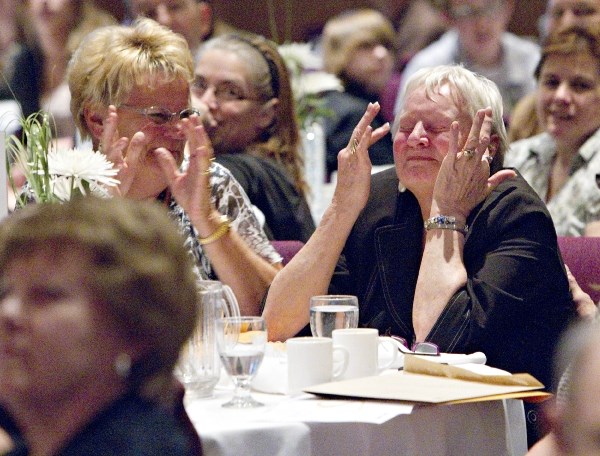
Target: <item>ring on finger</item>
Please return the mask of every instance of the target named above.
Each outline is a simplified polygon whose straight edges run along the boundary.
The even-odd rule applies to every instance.
[[[483,158],[485,160],[490,164],[491,164],[493,160],[493,156],[489,155],[484,155]]]
[[[466,149],[462,151],[462,155],[466,157],[464,158],[470,159],[475,155],[475,151],[471,149]]]
[[[358,140],[355,138],[353,138],[351,144],[351,154],[353,157],[356,153],[356,152],[358,145]]]

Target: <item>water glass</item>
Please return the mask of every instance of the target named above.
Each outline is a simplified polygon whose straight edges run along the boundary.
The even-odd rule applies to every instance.
[[[235,388],[234,397],[222,406],[228,408],[250,408],[264,405],[251,397],[250,392],[251,383],[263,360],[267,338],[267,333],[265,321],[262,317],[228,317],[218,319],[216,327],[217,345],[222,365],[234,384]]]
[[[332,333],[333,329],[354,328],[358,327],[359,312],[357,296],[345,295],[321,295],[319,296],[313,296],[310,300],[310,322],[311,332],[314,337],[332,337]]]

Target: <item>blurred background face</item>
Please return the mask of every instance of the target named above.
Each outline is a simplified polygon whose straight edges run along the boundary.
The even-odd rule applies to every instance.
[[[596,130],[600,127],[600,65],[596,58],[586,51],[578,54],[550,54],[545,61],[540,74],[539,81],[538,114],[544,121],[546,131],[553,136],[558,143],[577,148]]]
[[[178,33],[184,36],[190,48],[195,49],[204,39],[210,33],[211,25],[210,8],[206,2],[200,2],[196,0],[130,0],[130,6],[133,17],[144,16],[152,19]]]
[[[591,25],[600,23],[600,0],[549,0],[546,16],[548,33],[556,30],[574,26],[586,27]]]
[[[450,0],[450,17],[459,34],[461,49],[472,63],[483,66],[497,64],[501,55],[501,38],[507,27],[512,11],[512,2],[501,0]]]
[[[394,64],[394,57],[390,49],[386,45],[374,42],[364,42],[352,51],[346,67],[344,71],[345,76],[359,85],[364,87],[367,93],[376,95],[380,94],[391,76]]]
[[[29,0],[28,5],[30,16],[34,25],[39,32],[49,28],[53,30],[64,30],[66,34],[74,24],[74,20],[79,11],[80,0]]]
[[[263,108],[265,101],[260,99],[257,91],[251,81],[250,72],[245,61],[233,52],[220,49],[210,49],[203,52],[196,67],[194,84],[192,86],[192,96],[208,108],[215,124],[206,127],[216,153],[224,153],[239,152],[255,141],[263,130],[270,123]]]

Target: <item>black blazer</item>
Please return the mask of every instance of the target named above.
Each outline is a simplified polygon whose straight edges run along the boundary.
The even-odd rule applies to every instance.
[[[464,247],[464,261],[468,276],[467,284],[452,297],[427,337],[445,352],[469,353],[482,350],[486,355],[489,365],[513,372],[528,372],[547,386],[551,385],[553,352],[560,334],[575,314],[553,224],[544,204],[522,177],[518,176],[499,185],[486,200],[473,210],[468,219],[469,228]],[[422,253],[423,220],[415,197],[409,191],[399,192],[395,169],[390,169],[373,176],[371,194],[366,207],[353,228],[331,283],[330,293],[356,294],[360,300],[360,325],[378,328],[381,334],[392,333],[413,341],[412,306]]]

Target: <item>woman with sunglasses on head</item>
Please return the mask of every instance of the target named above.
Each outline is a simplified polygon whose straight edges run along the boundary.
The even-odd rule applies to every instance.
[[[281,258],[268,241],[242,188],[225,168],[212,162],[212,148],[199,118],[190,106],[190,84],[193,78],[193,60],[185,40],[179,35],[149,19],[139,19],[131,27],[119,26],[103,28],[88,37],[77,50],[70,63],[68,74],[69,87],[72,95],[71,109],[83,138],[91,138],[95,149],[101,149],[119,170],[117,194],[138,200],[158,200],[167,207],[178,221],[187,240],[186,244],[196,261],[198,275],[203,278],[218,279],[230,286],[239,300],[241,313],[256,314],[265,291],[280,267]],[[187,140],[190,157],[183,157]]]
[[[217,37],[206,42],[199,51],[192,91],[193,103],[204,113],[206,129],[215,151],[216,161],[228,168],[244,188],[251,201],[265,216],[265,231],[274,239],[307,241],[315,227],[306,199],[307,186],[303,178],[302,160],[300,156],[299,136],[289,75],[284,62],[273,43],[260,36],[230,34]]]

